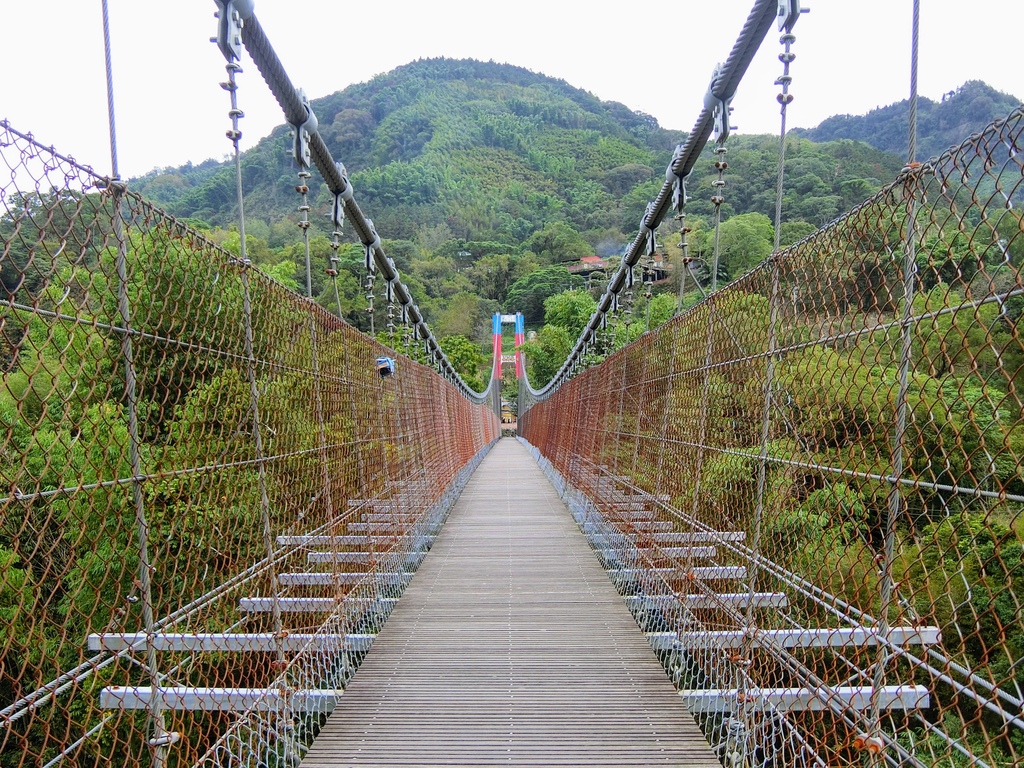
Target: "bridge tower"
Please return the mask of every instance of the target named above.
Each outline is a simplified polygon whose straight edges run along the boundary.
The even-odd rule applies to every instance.
[[[524,362],[521,347],[525,340],[525,319],[521,312],[511,314],[495,313],[492,318],[493,340],[493,379],[501,379],[503,363],[514,363],[517,379],[522,379],[524,374]],[[503,356],[502,333],[502,327],[505,323],[514,325],[515,341],[515,351],[514,356]]]

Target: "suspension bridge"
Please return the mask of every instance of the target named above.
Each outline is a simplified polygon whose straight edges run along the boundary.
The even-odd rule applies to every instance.
[[[448,360],[337,161],[248,2],[219,0],[218,44],[227,61],[242,251],[235,256],[135,194],[116,174],[100,175],[2,121],[0,155],[11,173],[2,188],[0,276],[0,765],[312,766],[343,765],[1012,766],[1024,755],[1024,571],[1024,404],[1021,393],[1024,238],[1024,107],[996,121],[936,158],[909,164],[873,197],[718,291],[715,265],[695,264],[686,247],[687,179],[712,139],[718,173],[716,223],[720,220],[731,98],[755,52],[773,28],[782,34],[779,228],[796,1],[758,0],[710,86],[693,128],[678,148],[623,260],[562,368],[542,389],[531,385],[521,356],[522,316],[495,316],[493,377],[483,393],[469,388]],[[345,223],[364,246],[369,285],[427,355],[423,365],[361,333],[310,299],[275,281],[246,258],[235,74],[244,52],[254,61],[292,125],[304,223],[310,208],[304,181],[317,171],[331,193],[335,252]],[[631,302],[635,269],[670,213],[679,221],[682,277],[704,300],[618,350],[605,326]],[[500,439],[502,322],[515,323],[519,436]]]

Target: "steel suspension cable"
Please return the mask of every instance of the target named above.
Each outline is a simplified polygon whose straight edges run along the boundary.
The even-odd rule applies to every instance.
[[[145,669],[151,684],[155,689],[160,683],[156,650],[151,640],[155,630],[154,602],[152,584],[156,569],[151,563],[149,552],[150,525],[147,518],[145,498],[140,478],[143,473],[142,442],[140,437],[138,385],[133,341],[130,333],[121,337],[120,351],[124,364],[124,404],[127,414],[129,463],[132,471],[131,489],[136,529],[136,542],[139,556],[138,575],[143,627],[147,638],[145,646]],[[113,82],[113,72],[108,2],[101,0],[112,178],[108,180],[106,192],[112,196],[112,231],[116,244],[117,310],[122,324],[127,330],[132,328],[129,292],[128,245],[124,225],[123,200],[126,189],[119,176]],[[151,737],[148,744],[152,757],[154,768],[163,768],[167,760],[167,746],[177,740],[178,734],[167,732],[162,703],[157,698],[146,707]]]
[[[713,130],[717,114],[727,106],[777,15],[778,0],[756,0],[725,63],[716,69],[702,108],[685,142],[678,146],[666,171],[666,180],[655,200],[650,203],[641,221],[640,230],[628,247],[621,264],[598,303],[598,307],[580,334],[566,361],[547,385],[535,390],[527,381],[526,388],[533,400],[542,401],[554,393],[571,375],[584,354],[586,346],[593,340],[626,283],[628,273],[638,262],[645,251],[651,234],[661,223],[671,208],[675,180],[687,178]]]
[[[481,393],[472,391],[449,361],[400,275],[394,262],[383,249],[379,235],[354,198],[344,165],[337,163],[316,127],[315,119],[301,92],[293,84],[254,12],[250,2],[236,4],[242,20],[241,41],[282,109],[287,123],[308,134],[308,150],[311,163],[316,166],[331,193],[341,200],[345,215],[359,239],[371,252],[377,268],[384,279],[394,285],[395,298],[407,312],[410,322],[425,342],[428,357],[436,360],[441,373],[451,379],[464,396],[477,403],[485,403],[493,398],[493,382]]]
[[[917,139],[917,101],[920,9],[918,0],[912,0],[911,56],[908,155],[906,170],[906,219],[903,236],[904,253],[902,274],[903,296],[896,420],[892,441],[892,475],[899,480],[903,478],[907,451],[906,441],[910,408],[909,399],[913,337],[913,302],[917,284],[916,243],[917,235],[914,187],[920,183],[920,177],[910,172],[914,168]],[[896,483],[889,489],[884,544],[881,561],[879,628],[883,636],[888,633],[891,610],[898,586],[893,574],[896,554],[896,526],[906,513],[906,502],[900,485]],[[877,759],[881,728],[878,697],[891,658],[888,647],[880,645],[873,672],[869,731],[864,740],[868,749]]]

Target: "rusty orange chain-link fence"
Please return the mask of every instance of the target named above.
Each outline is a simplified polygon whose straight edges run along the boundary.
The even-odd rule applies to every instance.
[[[935,160],[906,169],[895,182],[844,217],[769,259],[752,272],[572,380],[520,416],[520,431],[535,447],[727,766],[942,765],[1011,766],[1024,761],[1024,568],[1020,559],[1024,540],[1024,339],[1018,326],[1024,306],[1024,113],[1017,111]]]
[[[393,353],[129,192],[4,124],[0,125],[0,242],[0,694],[0,766],[193,764],[205,755],[228,764],[243,741],[255,765],[285,764],[300,753],[362,656],[431,542],[457,490],[499,432],[493,407],[472,404],[433,370],[400,357],[393,377],[378,377],[375,359]]]

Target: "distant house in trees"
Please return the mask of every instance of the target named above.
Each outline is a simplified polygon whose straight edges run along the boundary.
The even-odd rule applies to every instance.
[[[643,272],[651,282],[658,282],[666,279],[671,268],[665,255],[657,253],[651,258],[643,257],[640,262]],[[609,265],[608,260],[595,255],[582,257],[578,262],[566,265],[570,273],[586,277],[595,272],[607,272]],[[635,274],[640,274],[639,268]]]
[[[583,256],[578,262],[566,265],[570,273],[585,276],[596,271],[605,271],[608,266],[608,261],[598,256]]]

